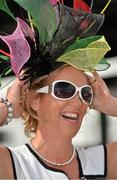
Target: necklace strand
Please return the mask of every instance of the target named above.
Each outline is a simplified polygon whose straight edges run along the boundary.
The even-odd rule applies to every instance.
[[[53,161],[48,160],[44,157],[35,149],[31,143],[30,144],[30,145],[32,149],[38,156],[40,158],[47,163],[51,165],[58,166],[63,166],[67,165],[71,163],[75,155],[75,148],[73,145],[73,152],[71,157],[70,158],[70,159],[63,163],[51,162]]]

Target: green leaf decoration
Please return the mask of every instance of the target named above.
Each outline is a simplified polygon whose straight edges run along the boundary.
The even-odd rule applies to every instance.
[[[7,66],[9,67],[6,67],[0,75],[1,75],[1,77],[9,75],[12,71],[13,73],[11,66]]]
[[[9,9],[7,5],[6,0],[0,0],[0,9],[7,13],[8,15],[9,13],[9,17],[10,16],[15,20],[16,20],[14,16],[10,10]]]
[[[108,51],[110,50],[110,47],[106,41],[103,35],[101,38],[95,41],[90,43],[87,47],[83,48],[78,48],[69,52],[64,54],[55,61],[59,62],[63,62],[67,64],[69,64],[75,67],[85,71],[90,71],[90,72],[94,71],[94,70],[96,66],[102,59],[107,52]]]
[[[77,38],[76,40],[72,45],[68,46],[68,49],[67,47],[65,51],[64,54],[73,50],[80,48],[84,48],[88,46],[88,45],[94,41],[100,40],[99,39],[103,36],[98,36],[100,35],[96,36],[89,36],[91,37],[81,39]]]
[[[103,57],[99,63],[100,64],[104,64],[108,63],[106,59],[106,58]]]
[[[2,84],[1,81],[2,78],[0,73],[0,88]]]
[[[5,61],[9,61],[9,57],[2,55],[0,55],[0,59],[1,59]]]
[[[4,75],[6,76],[12,72],[12,68],[11,68],[7,70]]]
[[[109,64],[105,58],[104,58],[98,63],[100,64],[97,64],[95,68],[97,72],[98,71],[101,71],[103,69],[104,70],[108,69],[111,65]]]
[[[47,42],[51,41],[54,34],[57,28],[56,15],[54,10],[52,6],[49,2],[48,0],[31,0],[29,3],[29,0],[13,0],[16,2],[28,12],[30,13],[33,19],[33,21],[37,28],[39,32],[39,37],[42,44],[46,44]]]

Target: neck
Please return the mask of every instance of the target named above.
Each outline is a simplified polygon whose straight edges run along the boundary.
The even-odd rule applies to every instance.
[[[54,137],[50,139],[46,140],[47,139],[43,139],[42,134],[41,136],[40,132],[37,132],[35,137],[32,140],[32,144],[33,146],[37,151],[38,152],[48,159],[52,160],[50,161],[63,162],[65,161],[72,155],[73,151],[73,146],[71,141],[64,141],[66,140],[62,141],[61,139],[56,139],[56,141]]]

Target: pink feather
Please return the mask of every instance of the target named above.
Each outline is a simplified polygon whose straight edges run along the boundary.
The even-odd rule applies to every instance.
[[[59,0],[49,0],[49,1],[54,7],[56,5]]]
[[[16,29],[12,34],[7,36],[2,36],[1,34],[0,38],[8,45],[10,52],[11,56],[10,61],[11,59],[11,65],[13,70],[17,77],[19,74],[21,70],[24,65],[29,59],[31,54],[31,50],[28,42],[25,37],[29,37],[30,39],[34,40],[34,34],[30,27],[29,27],[27,23],[25,23],[22,19],[18,18],[17,19],[17,25]]]

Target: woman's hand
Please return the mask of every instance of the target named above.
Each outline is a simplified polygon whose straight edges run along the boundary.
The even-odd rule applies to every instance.
[[[113,97],[110,92],[107,86],[103,80],[98,74],[99,73],[95,72],[93,73],[93,77],[87,76],[87,79],[89,83],[92,87],[94,92],[94,98],[92,103],[90,107],[91,108],[109,115],[116,116],[117,116],[117,110],[115,110],[115,108],[117,109],[117,98]]]
[[[26,87],[27,89],[27,84],[24,83],[24,81],[19,81],[21,80],[16,79],[13,84],[10,88],[8,88],[6,97],[11,104],[12,102],[13,110],[13,117],[16,118],[20,117],[23,111],[21,104],[21,91],[25,91]]]

